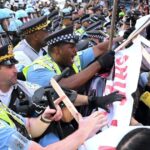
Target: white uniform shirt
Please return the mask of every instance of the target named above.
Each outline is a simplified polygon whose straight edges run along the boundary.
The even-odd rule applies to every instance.
[[[25,39],[21,41],[20,41],[18,45],[15,47],[13,51],[14,51],[15,58],[20,62],[16,65],[18,71],[21,71],[22,68],[28,65],[29,65],[36,59],[40,56],[43,56],[43,51],[42,49],[38,52],[33,49],[27,42]]]
[[[3,103],[4,104],[7,106],[9,105],[11,97],[11,94],[13,90],[13,87],[11,87],[8,92],[5,93],[0,90],[0,99]]]
[[[40,86],[36,84],[35,84],[25,81],[18,80],[16,85],[15,85],[10,88],[8,92],[5,92],[5,93],[0,90],[0,99],[3,103],[4,104],[7,106],[9,106],[9,104],[11,100],[11,95],[14,88],[16,88],[16,86],[19,86],[29,97],[33,97],[32,96],[37,89],[41,87]]]

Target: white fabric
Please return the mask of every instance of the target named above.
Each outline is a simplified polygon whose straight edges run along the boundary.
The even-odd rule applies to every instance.
[[[106,146],[116,147],[119,142],[124,136],[126,134],[130,131],[134,129],[143,127],[150,128],[150,126],[129,126],[127,127],[123,127],[125,128],[119,127],[112,127],[107,130],[104,131],[96,135],[85,142],[84,145],[83,145],[77,150],[101,150],[100,148],[101,146],[105,146],[108,147]]]
[[[32,97],[35,91],[39,88],[41,87],[37,84],[32,83],[25,81],[18,80],[17,83],[18,86],[30,97]]]
[[[143,45],[141,45],[142,55],[143,55],[142,64],[142,70],[149,72],[150,68],[150,41],[149,41],[143,37],[141,36],[137,37],[140,38],[141,41]]]
[[[130,48],[117,52],[115,56],[115,69],[114,80],[107,80],[104,95],[108,94],[114,91],[118,91],[126,97],[122,102],[114,102],[112,107],[109,109],[111,109],[111,113],[109,115],[109,125],[122,126],[122,127],[127,126],[129,125],[132,112],[133,103],[133,99],[131,95],[132,93],[136,91],[138,80],[140,72],[140,68],[142,59],[141,45],[140,41],[132,45]]]
[[[131,95],[136,89],[140,71],[141,63],[143,61],[142,56],[144,56],[147,60],[147,62],[150,62],[149,60],[150,56],[146,51],[141,49],[141,42],[145,44],[146,46],[150,47],[150,41],[147,40],[139,35],[133,42],[134,44],[129,48],[125,50],[120,51],[116,54],[115,65],[115,67],[117,62],[116,62],[118,58],[121,58],[121,61],[123,65],[118,67],[119,68],[123,67],[120,73],[125,80],[117,79],[116,79],[118,75],[119,78],[118,70],[115,69],[115,75],[114,82],[109,81],[105,84],[107,84],[106,88],[105,93],[110,93],[110,91],[113,91],[118,90],[122,93],[125,93],[126,97],[126,101],[120,105],[120,102],[117,102],[113,103],[113,107],[111,108],[111,112],[109,116],[109,117],[110,125],[112,120],[117,120],[117,127],[110,126],[109,128],[105,127],[105,130],[97,135],[86,141],[79,149],[80,150],[100,150],[100,146],[109,146],[116,147],[119,142],[123,136],[131,130],[138,127],[133,127],[129,126],[130,119],[132,111],[133,101]],[[121,83],[123,84],[121,85],[126,85],[125,88],[116,85],[117,81]]]
[[[102,132],[88,140],[78,149],[81,150],[100,150],[100,146],[109,146],[116,147],[118,143],[124,135],[135,127],[130,127],[129,125],[131,117],[133,104],[133,99],[130,95],[136,90],[139,76],[142,59],[141,42],[139,38],[130,48],[120,51],[119,50],[115,56],[115,69],[114,80],[107,80],[106,85],[105,94],[108,94],[112,92],[117,90],[121,93],[125,95],[126,97],[125,101],[119,102],[114,102],[112,107],[111,108],[111,112],[109,115],[109,128],[105,127]],[[113,127],[112,121],[114,121],[117,127]]]
[[[43,52],[42,49],[38,52],[33,49],[27,42],[25,39],[21,41],[20,41],[18,45],[15,47],[13,51],[14,51],[15,58],[20,62],[16,65],[18,71],[20,71],[20,68],[24,67],[31,64],[32,62],[40,56],[43,56]]]
[[[145,15],[147,16],[144,16],[138,19],[136,22],[135,27],[137,31],[140,27],[142,27],[145,22],[149,19],[150,19],[150,15]]]
[[[32,62],[30,58],[22,51],[17,51],[13,54],[15,54],[15,59],[19,61],[18,65],[17,63],[16,66],[16,67],[19,72],[20,68],[21,68],[31,64]]]
[[[16,85],[12,86],[9,90],[9,91],[5,93],[0,90],[0,100],[7,106],[8,106],[11,100],[11,96],[12,92],[15,87],[15,86],[19,86],[23,92],[24,91],[28,96],[28,97],[32,97],[35,91],[39,88],[40,88],[40,86],[36,84],[35,84],[25,81],[18,80]]]
[[[144,71],[149,72],[150,68],[150,41],[143,37],[144,36],[138,35],[138,37],[137,38],[133,40],[133,43],[141,42],[142,43],[139,48],[141,48],[142,54],[142,63],[141,67],[142,71]]]
[[[105,2],[102,0],[101,0],[99,4],[103,6],[104,8],[105,6]]]
[[[13,91],[13,87],[11,87],[9,91],[5,93],[0,90],[0,99],[3,103],[4,104],[7,106],[9,105],[12,91]]]
[[[145,15],[147,16],[144,16],[138,19],[136,22],[135,26],[135,30],[131,33],[129,37],[130,37],[134,34],[142,27],[143,27],[144,24],[148,21],[150,21],[150,15]],[[145,37],[146,36],[146,32],[144,29],[140,34]]]

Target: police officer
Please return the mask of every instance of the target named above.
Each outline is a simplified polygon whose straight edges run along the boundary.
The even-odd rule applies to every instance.
[[[0,149],[7,150],[34,150],[32,149],[39,150],[50,150],[48,149],[55,150],[57,149],[62,150],[67,149],[71,150],[72,149],[76,149],[87,139],[93,135],[104,126],[108,123],[107,122],[105,115],[97,112],[94,113],[90,116],[84,119],[83,120],[79,114],[79,126],[78,130],[63,140],[54,144],[46,146],[47,147],[42,147],[37,143],[31,140],[28,134],[29,133],[33,138],[38,136],[43,133],[46,128],[50,125],[51,121],[60,119],[56,117],[56,113],[54,116],[50,115],[55,113],[55,110],[47,108],[44,113],[41,116],[41,117],[29,119],[28,118],[24,118],[16,114],[7,108],[4,104],[0,102],[0,141],[1,139]]]
[[[53,120],[57,121],[61,118],[62,114],[58,105],[57,105],[60,101],[61,100],[55,101],[55,104],[56,110],[50,109],[47,107],[43,114],[41,115],[37,118],[24,118],[18,115],[14,112],[12,110],[8,109],[6,105],[10,104],[11,94],[15,87],[14,86],[17,80],[16,75],[17,72],[14,65],[18,62],[17,61],[14,57],[11,50],[9,46],[5,46],[0,49],[0,75],[1,73],[0,80],[0,98],[3,102],[0,102],[0,138],[1,142],[0,149],[11,149],[20,150],[18,149],[26,150],[37,149],[42,150],[42,147],[36,143],[30,140],[32,136],[32,138],[34,138],[40,136],[47,128]],[[89,136],[94,132],[97,131],[107,123],[106,118],[103,114],[100,114],[97,112],[84,120],[80,119],[79,124],[80,125],[78,130],[66,140],[63,141],[58,144],[52,146],[48,146],[47,149],[52,148],[50,149],[56,148],[61,149],[61,147],[67,149],[72,147],[75,148],[79,146],[81,141],[83,142]],[[91,125],[85,128],[86,127],[84,127],[86,123],[90,124]],[[74,141],[74,138],[79,139],[80,137],[80,142],[78,141]],[[70,142],[73,137],[73,141],[68,145],[68,141]],[[48,140],[52,140],[54,139],[50,139]],[[65,144],[65,146],[62,145]],[[15,95],[18,96],[20,95]],[[4,103],[6,104],[5,106]],[[82,137],[80,136],[83,135]]]
[[[22,9],[20,9],[16,11],[15,15],[16,19],[18,19],[24,23],[28,22],[29,21],[29,17],[26,11]]]
[[[1,75],[0,78],[0,83],[1,81],[0,88],[0,98],[3,103],[10,108],[18,113],[22,113],[16,108],[17,106],[16,104],[18,100],[22,103],[25,99],[30,100],[36,90],[40,88],[40,86],[36,84],[31,84],[31,83],[18,80],[17,79],[17,71],[14,65],[18,63],[18,61],[17,60],[13,58],[13,54],[10,55],[11,56],[11,60],[10,57],[9,60],[5,59],[5,57],[9,57],[9,55],[7,55],[8,51],[10,53],[12,53],[10,49],[11,49],[10,45],[7,45],[0,48],[0,56],[4,58],[4,60],[2,58],[0,65],[2,66],[0,70]],[[76,106],[82,105],[86,105],[88,104],[94,108],[98,106],[104,109],[108,110],[107,107],[107,105],[115,101],[119,101],[124,97],[122,96],[116,92],[112,94],[103,97],[93,97],[91,96],[89,97],[82,95],[77,94],[75,91],[72,91],[64,89],[64,90],[71,100]],[[26,116],[33,116],[34,112],[34,110],[32,110],[32,115],[31,112],[28,112],[30,110],[26,110],[27,112],[24,112],[23,115]],[[5,63],[6,65],[3,66]],[[45,106],[47,105],[46,103]]]
[[[86,34],[86,29],[90,24],[91,23],[90,19],[90,15],[88,14],[83,15],[80,19],[81,27],[80,29],[79,27],[78,31],[77,29],[75,33],[80,36],[81,39],[82,37],[82,36]]]
[[[1,41],[1,45],[6,44],[10,43],[9,42],[8,38],[9,40],[9,38],[7,34],[5,33],[8,32],[9,24],[10,24],[10,20],[9,20],[11,17],[10,13],[4,9],[0,9],[0,33],[1,37],[0,38],[1,38],[0,43]]]
[[[0,48],[0,54],[1,58],[0,65],[1,66],[0,71],[1,76],[0,77],[0,100],[7,106],[16,112],[26,117],[40,116],[42,110],[49,104],[45,102],[45,100],[42,101],[43,94],[41,97],[38,95],[39,100],[35,100],[36,105],[31,105],[33,100],[33,98],[37,89],[39,90],[39,86],[34,84],[29,83],[24,81],[17,80],[17,71],[15,67],[16,62],[18,61],[14,59],[12,52],[10,51],[10,47],[7,45]],[[91,97],[93,96],[87,97],[88,96],[79,95],[74,91],[67,90],[65,89],[66,94],[67,94],[73,103],[78,106],[83,105],[88,105],[88,104],[93,108],[97,107],[98,106],[108,111],[107,106],[109,104],[113,102],[114,101],[119,101],[124,97],[118,93],[114,93],[103,97]],[[51,132],[46,132],[46,135],[42,138],[39,139],[39,143],[43,145],[43,144],[46,145],[50,143],[53,143],[59,140],[58,135],[53,134],[50,126]],[[73,118],[66,118],[66,110],[64,114],[63,120],[68,121],[69,121]],[[63,108],[63,113],[65,109],[66,108]],[[29,107],[25,106],[27,105],[31,106]],[[9,59],[4,59],[7,58]]]
[[[37,17],[36,10],[35,12],[34,8],[30,7],[26,8],[25,10],[28,14],[29,18],[32,19]]]
[[[33,95],[34,92],[39,86],[32,85],[28,83],[24,84],[20,83],[20,82],[16,84],[17,80],[17,71],[15,67],[15,65],[18,61],[14,58],[14,56],[12,52],[12,48],[10,46],[7,45],[0,48],[0,75],[1,73],[0,80],[0,99],[3,103],[4,104],[10,108],[15,111],[18,111],[17,107],[17,103],[18,99],[20,102],[25,102],[26,98],[30,98],[30,95]],[[62,114],[58,106],[57,116],[62,116]],[[26,109],[27,112],[24,111],[24,115],[27,116],[28,116],[28,109]],[[33,108],[32,111],[33,115],[35,113],[36,109]],[[36,106],[37,108],[43,106],[36,103],[36,104],[40,106]],[[46,105],[44,106],[43,104],[44,109]],[[38,113],[37,115],[39,115]]]
[[[49,33],[47,28],[50,22],[47,18],[48,17],[45,16],[41,17],[33,19],[25,24],[20,28],[20,35],[21,33],[24,37],[25,35],[25,39],[21,40],[18,44],[14,49],[15,58],[19,61],[19,65],[16,67],[19,69],[25,66],[30,64],[31,63],[37,58],[46,54],[46,51],[41,47],[45,46],[42,44],[43,37],[44,39]]]
[[[93,46],[98,44],[99,43],[104,41],[104,37],[105,39],[106,37],[104,34],[97,30],[91,30],[86,32],[87,34],[88,39],[89,38],[92,45]]]
[[[72,13],[71,12],[69,13],[63,13],[62,20],[62,29],[63,29],[72,25],[73,25]]]
[[[59,84],[70,89],[78,89],[90,80],[95,74],[101,70],[110,70],[113,64],[114,60],[114,54],[113,52],[109,52],[105,54],[104,54],[107,50],[108,45],[108,41],[99,44],[95,46],[79,52],[76,52],[75,42],[74,40],[73,31],[73,27],[69,27],[67,28],[54,33],[47,38],[46,41],[49,46],[49,54],[36,60],[32,65],[25,68],[24,71],[27,80],[34,83],[37,83],[42,86],[46,86],[49,85],[49,82],[51,78],[56,76],[57,75],[61,74],[62,70],[66,67],[70,67],[71,71],[67,77],[60,80]],[[91,64],[90,64],[93,60],[94,62],[95,57],[98,57],[97,61],[96,61]],[[118,37],[121,39],[122,41],[122,37]]]
[[[78,17],[77,17],[73,20],[74,22],[74,26],[75,34],[78,35],[78,34],[77,30],[81,28],[80,18]]]
[[[19,62],[14,58],[13,49],[12,51],[12,46],[7,44],[7,45],[1,47],[0,50],[0,58],[1,56],[0,63],[1,68],[0,70],[1,74],[0,79],[0,98],[3,103],[10,108],[15,111],[16,111],[16,104],[15,104],[17,99],[21,101],[21,100],[23,101],[25,97],[26,96],[33,95],[35,90],[37,90],[40,86],[34,84],[30,84],[30,83],[17,80],[17,71],[15,67],[15,63],[16,64]]]

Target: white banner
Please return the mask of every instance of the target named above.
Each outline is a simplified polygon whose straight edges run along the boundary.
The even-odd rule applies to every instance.
[[[96,135],[92,138],[86,141],[79,149],[80,150],[116,150],[115,148],[118,144],[120,141],[124,136],[126,134],[130,131],[136,128],[142,127],[143,126],[127,126],[122,129],[122,127],[111,127],[107,130],[103,131],[103,132]],[[143,127],[150,128],[149,126],[144,126]]]
[[[150,41],[149,41],[143,37],[139,35],[138,38],[141,42],[141,48],[143,57],[142,60],[142,67],[141,67],[143,71],[149,72],[150,68]]]
[[[122,94],[125,95],[126,98],[120,102],[114,102],[112,107],[111,108],[111,112],[109,115],[109,125],[116,126],[126,126],[130,124],[131,115],[132,113],[133,103],[133,99],[131,95],[132,93],[136,91],[139,77],[141,64],[142,58],[141,46],[141,42],[140,41],[133,44],[130,48],[117,52],[117,54],[115,56],[115,63],[114,80],[107,80],[104,95],[112,92],[117,90],[118,91]]]
[[[142,59],[141,42],[140,40],[137,40],[130,48],[123,50],[117,52],[115,56],[115,71],[111,73],[114,75],[114,80],[107,80],[104,95],[107,94],[117,91],[122,94],[125,95],[125,99],[120,102],[114,102],[110,109],[112,111],[108,114],[109,118],[109,128],[105,126],[104,130],[106,131],[101,132],[98,137],[96,134],[96,138],[94,137],[84,143],[84,144],[80,150],[102,150],[98,148],[100,147],[98,146],[116,146],[116,142],[114,138],[115,136],[113,133],[113,129],[110,130],[110,128],[114,128],[113,126],[120,128],[124,130],[124,128],[129,127],[130,122],[132,113],[133,103],[133,99],[131,95],[133,93],[136,91],[139,77]],[[109,137],[106,137],[108,136],[110,136],[114,135],[111,141],[108,140]],[[106,136],[106,134],[102,132],[109,132],[107,133],[109,134]],[[99,138],[100,135],[103,138]],[[101,140],[103,141],[101,144]]]

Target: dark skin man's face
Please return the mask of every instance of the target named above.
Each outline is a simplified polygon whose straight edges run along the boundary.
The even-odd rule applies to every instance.
[[[59,49],[59,64],[65,66],[71,66],[73,63],[74,58],[76,55],[76,49],[75,44],[71,44],[69,43],[67,44],[63,44],[58,47]]]

